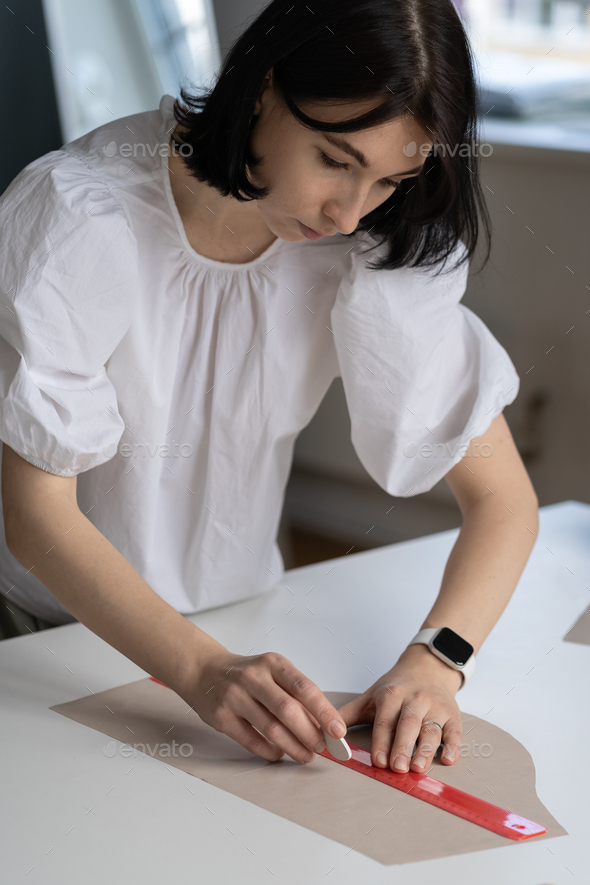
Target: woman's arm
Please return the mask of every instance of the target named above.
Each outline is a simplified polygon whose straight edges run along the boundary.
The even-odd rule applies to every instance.
[[[439,595],[422,627],[448,626],[472,644],[476,654],[507,604],[516,586],[534,545],[538,529],[538,501],[529,477],[520,458],[504,416],[499,415],[484,436],[472,442],[469,453],[447,474],[446,480],[458,503],[464,520],[460,533],[447,562]],[[475,444],[491,446],[490,457],[474,456]]]
[[[438,596],[421,628],[448,626],[471,643],[477,653],[510,599],[533,547],[538,529],[538,500],[503,416],[499,414],[485,434],[471,442],[469,453],[447,473],[446,479],[461,509],[464,523],[447,562]],[[454,696],[461,683],[461,675],[435,657],[425,645],[413,645],[404,651],[395,666],[357,699],[339,710],[348,725],[374,719],[372,754],[374,763],[407,770],[415,740],[419,743],[410,768],[417,771],[427,768],[442,738],[445,748],[442,759],[449,764],[457,760],[462,731],[460,715]],[[434,726],[422,726],[429,718],[443,725],[443,734]],[[481,455],[481,446],[492,447],[488,458]],[[378,753],[385,753],[385,762],[379,762]],[[399,756],[405,764],[393,766]]]
[[[74,617],[139,666],[162,681],[181,689],[190,684],[194,674],[191,670],[208,649],[220,644],[184,618],[156,594],[118,550],[110,543],[78,508],[76,494],[77,478],[54,475],[30,464],[4,443],[2,455],[2,495],[7,547],[14,557],[47,587]]]
[[[342,719],[317,686],[284,657],[273,652],[254,656],[237,656],[185,618],[159,596],[124,557],[77,508],[76,477],[57,476],[32,465],[4,444],[2,458],[2,496],[7,547],[19,562],[34,574],[79,621],[146,671],[174,689],[208,724],[228,735],[255,754],[272,761],[287,753],[299,762],[313,760],[313,748],[325,749],[322,735],[315,722],[338,738],[346,732]]]

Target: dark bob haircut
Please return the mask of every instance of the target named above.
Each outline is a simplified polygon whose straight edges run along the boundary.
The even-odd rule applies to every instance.
[[[355,232],[368,231],[376,246],[387,245],[373,269],[443,265],[461,240],[466,248],[455,267],[470,259],[476,248],[481,224],[486,237],[484,264],[490,256],[490,221],[479,179],[477,152],[471,150],[477,141],[477,92],[472,54],[465,31],[451,0],[312,0],[309,6],[296,0],[273,0],[234,42],[210,91],[193,95],[183,87],[174,107],[174,117],[183,130],[181,141],[192,146],[191,155],[182,157],[187,169],[196,178],[241,201],[263,199],[270,189],[256,187],[247,175],[247,166],[254,169],[262,160],[250,154],[249,139],[255,104],[267,72],[272,68],[277,96],[303,125],[315,130],[339,133],[359,131],[412,114],[434,144],[419,175],[400,184],[387,200],[362,218]],[[343,103],[370,99],[380,102],[371,111],[340,123],[318,121],[303,114],[296,102]]]

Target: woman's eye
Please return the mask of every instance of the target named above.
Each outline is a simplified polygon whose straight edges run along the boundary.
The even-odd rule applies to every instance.
[[[335,161],[331,158],[322,152],[320,152],[323,163],[327,166],[331,168],[347,168],[347,164],[341,164]]]
[[[348,164],[342,164],[335,161],[327,155],[320,151],[320,154],[322,161],[327,167],[332,168],[344,169],[348,168]],[[382,179],[379,183],[384,187],[395,188],[402,182],[397,182],[387,179]]]

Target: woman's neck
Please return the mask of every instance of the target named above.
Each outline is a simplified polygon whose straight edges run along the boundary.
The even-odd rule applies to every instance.
[[[177,154],[171,153],[169,160],[170,180],[173,196],[189,242],[198,253],[210,258],[231,263],[242,263],[252,260],[264,252],[276,238],[265,222],[255,202],[241,202],[230,196],[225,198],[215,189],[190,175],[181,157]]]

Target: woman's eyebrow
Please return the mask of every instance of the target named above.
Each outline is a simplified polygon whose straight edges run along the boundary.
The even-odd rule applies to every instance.
[[[324,132],[320,134],[331,144],[346,153],[357,161],[362,168],[369,168],[370,165],[364,154],[344,139],[340,137]],[[394,175],[406,175],[419,172],[422,170],[424,163],[414,168],[398,173],[394,173]]]

